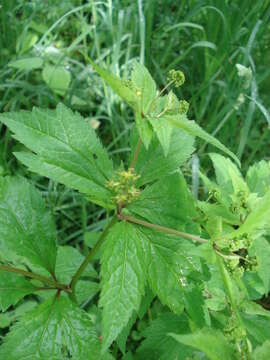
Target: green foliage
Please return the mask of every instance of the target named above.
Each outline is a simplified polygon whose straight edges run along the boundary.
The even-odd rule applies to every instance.
[[[130,80],[123,80],[90,61],[93,67],[108,85],[133,108],[135,124],[130,136],[131,154],[129,165],[112,160],[88,121],[62,104],[53,110],[35,108],[31,111],[5,113],[0,116],[0,120],[19,142],[30,151],[15,151],[16,157],[33,172],[51,179],[53,188],[57,188],[57,182],[75,190],[72,194],[76,197],[83,196],[81,216],[83,245],[71,243],[69,238],[63,243],[58,239],[52,215],[38,190],[22,177],[0,176],[0,270],[3,274],[0,279],[0,304],[5,316],[2,327],[7,329],[15,320],[0,345],[0,358],[9,360],[18,359],[118,359],[120,350],[124,359],[224,359],[231,360],[263,357],[268,350],[269,328],[269,315],[257,302],[270,291],[269,260],[270,252],[268,219],[270,214],[269,163],[260,162],[249,169],[245,178],[231,160],[218,154],[210,154],[217,182],[200,173],[206,196],[200,191],[200,201],[193,196],[186,180],[190,174],[187,162],[194,150],[194,138],[198,137],[226,153],[239,164],[237,157],[216,139],[187,117],[188,103],[179,99],[171,89],[166,95],[166,86],[160,92],[148,70],[137,62],[133,63]],[[61,95],[68,91],[70,75],[60,73],[68,70],[59,64],[57,77],[54,71],[55,67],[47,64],[43,70],[44,79],[54,92]],[[100,222],[97,228],[88,227],[87,213],[89,206],[87,200],[104,208],[96,213]],[[180,87],[184,80],[184,74],[178,70],[170,70],[168,86]],[[26,295],[34,308],[24,310],[19,318],[13,318],[12,312],[19,308]],[[60,206],[56,197],[54,206],[48,199],[53,196],[53,192],[46,197],[53,213],[66,209],[66,205]],[[29,36],[18,48],[23,53],[33,43]],[[45,186],[41,177],[39,188]],[[90,253],[84,245],[91,245]],[[28,65],[15,63],[15,67]]]

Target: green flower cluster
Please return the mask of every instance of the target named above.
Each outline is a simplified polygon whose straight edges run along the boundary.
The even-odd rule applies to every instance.
[[[130,168],[126,171],[124,170],[116,172],[116,178],[107,182],[107,186],[113,193],[113,199],[116,204],[125,204],[131,202],[139,196],[140,190],[136,188],[135,183],[140,176],[136,174],[133,168]]]
[[[185,76],[183,72],[179,70],[177,70],[173,69],[169,71],[168,78],[169,81],[174,83],[175,87],[179,87],[183,85],[185,81]]]

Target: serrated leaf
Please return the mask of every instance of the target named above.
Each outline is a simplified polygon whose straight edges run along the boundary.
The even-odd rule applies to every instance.
[[[69,71],[63,66],[53,66],[48,64],[47,63],[42,72],[42,78],[51,89],[52,90],[57,94],[64,96],[69,87],[70,82],[71,80],[71,76],[70,71]]]
[[[84,120],[78,113],[74,113],[60,103],[55,110],[42,110],[34,108],[32,112],[6,113],[0,117],[0,121],[6,124],[15,135],[15,138],[38,155],[34,155],[29,153],[17,153],[16,156],[33,171],[78,190],[88,195],[93,202],[108,204],[110,194],[105,185],[106,181],[111,178],[113,171],[113,166],[111,161],[96,136],[95,132]]]
[[[134,226],[128,223],[122,222],[112,228],[106,240],[104,252],[102,256],[102,265],[101,269],[102,283],[102,289],[100,303],[103,308],[103,317],[102,321],[103,331],[103,348],[105,349],[109,347],[111,343],[115,340],[122,330],[127,324],[134,310],[138,312],[145,285],[145,260],[144,245],[139,235]]]
[[[269,188],[270,184],[270,164],[264,160],[254,164],[253,166],[249,167],[246,177],[246,180],[249,188],[251,192],[254,192],[258,194],[258,196],[263,196]]]
[[[164,152],[166,158],[169,152],[171,138],[173,130],[173,128],[170,123],[168,123],[165,118],[160,117],[162,118],[148,118],[148,120],[151,124],[160,142]]]
[[[138,96],[137,96],[135,91],[130,89],[125,83],[126,82],[122,80],[118,77],[112,74],[107,70],[104,69],[99,66],[91,59],[89,59],[90,62],[94,69],[102,78],[113,90],[117,95],[118,95],[131,106],[135,109],[139,108],[138,107]]]
[[[179,317],[171,313],[167,312],[162,314],[155,320],[151,324],[142,334],[146,339],[142,343],[138,349],[136,353],[136,360],[177,360],[184,359],[189,356],[192,356],[193,350],[185,345],[181,344],[176,341],[171,337],[166,334],[173,332],[179,334],[186,334],[189,330],[189,325],[188,318],[183,314]]]
[[[176,229],[184,229],[192,222],[192,218],[196,216],[196,212],[193,198],[187,187],[185,180],[182,174],[178,172],[169,176],[165,177],[161,180],[145,188],[140,195],[134,202],[127,206],[127,209],[134,214],[142,217],[152,223]]]
[[[131,74],[131,80],[137,91],[137,95],[139,91],[139,101],[140,107],[139,112],[141,113],[147,114],[152,103],[156,96],[157,91],[155,82],[146,67],[142,65],[137,62],[134,62],[133,66],[133,70]]]
[[[93,324],[88,314],[75,305],[67,298],[61,296],[60,298],[56,297],[45,302],[37,308],[23,316],[21,320],[12,327],[11,331],[5,338],[4,344],[0,348],[0,358],[11,360],[24,360],[28,359],[43,360],[62,360],[70,354],[70,358],[75,360],[96,359],[101,359],[100,352],[100,344]]]
[[[25,297],[27,295],[32,293],[35,289],[31,282],[27,280],[21,275],[0,270],[0,308],[3,312],[7,310],[11,305],[16,305],[18,301]]]
[[[248,193],[248,188],[241,174],[236,165],[232,163],[230,159],[224,157],[219,154],[211,153],[210,157],[214,165],[217,182],[220,187],[224,192],[229,194],[238,193],[241,191]]]
[[[18,256],[26,259],[33,264],[42,267],[53,274],[55,269],[56,255],[56,228],[50,213],[46,208],[41,196],[37,190],[24,179],[20,178],[5,178],[0,188],[0,250],[4,255],[6,251],[10,251]]]
[[[194,138],[190,135],[183,131],[178,129],[174,129],[171,138],[169,150],[167,157],[164,156],[163,150],[157,138],[153,138],[148,150],[143,146],[141,146],[135,168],[136,173],[142,175],[138,181],[138,185],[144,185],[155,180],[162,178],[173,172],[181,166],[191,155],[194,150],[193,143],[194,145]],[[133,158],[137,140],[136,132],[134,131],[132,135],[132,149],[131,158]]]
[[[223,335],[220,331],[209,328],[205,328],[203,329],[187,335],[170,334],[175,340],[185,345],[193,347],[203,352],[208,356],[210,360],[231,360],[236,359],[234,352],[234,348],[229,344]]]
[[[198,137],[202,139],[224,152],[228,155],[240,166],[240,162],[238,158],[218,140],[210,135],[206,132],[197,124],[193,121],[187,119],[185,115],[173,116],[166,115],[165,117],[169,123],[178,128],[180,128],[184,130],[193,136]]]
[[[144,246],[146,254],[148,258],[147,265],[147,270],[146,274],[148,283],[153,293],[157,295],[163,304],[169,306],[172,311],[178,314],[181,314],[184,308],[183,295],[183,288],[185,285],[181,267],[179,263],[179,257],[177,253],[179,246],[180,240],[166,234],[162,234],[142,227],[136,226],[137,232],[143,240],[145,244]]]

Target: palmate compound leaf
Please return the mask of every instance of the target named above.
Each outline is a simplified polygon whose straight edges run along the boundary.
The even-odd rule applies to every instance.
[[[9,334],[5,337],[5,341],[0,348],[0,358],[7,360],[63,360],[67,359],[80,360],[91,360],[108,359],[106,353],[102,358],[100,353],[101,347],[100,342],[94,326],[89,315],[78,307],[62,294],[60,297],[55,296],[22,317],[12,328]]]
[[[42,267],[52,274],[54,274],[56,258],[56,229],[50,212],[46,209],[44,201],[38,191],[23,178],[15,178],[7,177],[2,180],[0,184],[0,251],[4,259],[6,252],[10,252],[25,259],[34,265]]]
[[[35,287],[31,283],[31,282],[27,280],[21,275],[4,271],[1,271],[0,276],[0,310],[4,312],[12,305],[15,305],[20,300],[27,295],[32,293],[35,291]]]
[[[104,349],[108,348],[113,341],[117,338],[121,331],[127,324],[134,310],[138,312],[142,296],[144,294],[145,280],[146,258],[149,251],[145,249],[145,245],[143,239],[138,234],[134,226],[126,222],[122,222],[115,225],[111,230],[106,240],[104,251],[102,258],[101,274],[102,278],[102,289],[100,303],[103,308],[103,316],[102,320],[103,332],[103,345]]]
[[[154,136],[148,150],[142,145],[141,145],[135,168],[136,173],[140,175],[138,182],[139,185],[144,185],[164,177],[175,171],[188,160],[194,150],[194,137],[183,130],[177,129],[173,129],[168,153],[166,158],[162,148],[157,138]],[[131,137],[131,146],[132,150],[131,155],[131,159],[133,159],[138,139],[137,130],[134,127]]]
[[[240,162],[238,158],[218,140],[203,130],[198,124],[193,121],[186,119],[188,118],[184,115],[164,115],[164,118],[173,126],[182,129],[188,133],[196,137],[198,137],[204,140],[222,151],[231,157],[236,162],[238,166],[240,166]]]
[[[43,110],[34,108],[32,112],[23,111],[15,113],[7,113],[0,116],[0,121],[7,125],[14,134],[14,137],[35,153],[36,155],[29,153],[17,153],[15,156],[33,171],[57,181],[88,195],[92,201],[105,206],[109,203],[110,193],[105,185],[106,181],[111,178],[113,170],[112,162],[103,148],[93,129],[78,113],[74,113],[67,108],[63,104],[59,104],[55,110]]]

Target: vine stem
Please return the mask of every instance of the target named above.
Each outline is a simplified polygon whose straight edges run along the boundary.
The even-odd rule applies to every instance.
[[[98,251],[103,243],[110,229],[118,220],[116,215],[115,215],[105,228],[96,244],[88,254],[74,275],[70,284],[70,286],[73,296],[75,293],[75,288],[76,284],[89,263],[91,261]]]
[[[61,284],[52,279],[48,278],[44,276],[27,271],[17,268],[9,266],[4,265],[0,265],[0,270],[8,272],[14,273],[33,279],[37,280],[48,285],[49,285],[55,289],[69,291],[69,286],[67,285]]]
[[[138,219],[138,218],[120,213],[119,215],[118,213],[118,218],[124,221],[126,221],[140,225],[149,228],[165,233],[173,235],[184,238],[189,239],[195,242],[204,243],[208,243],[208,240],[205,239],[198,236],[183,232],[170,228],[151,223],[148,222],[143,220]]]

